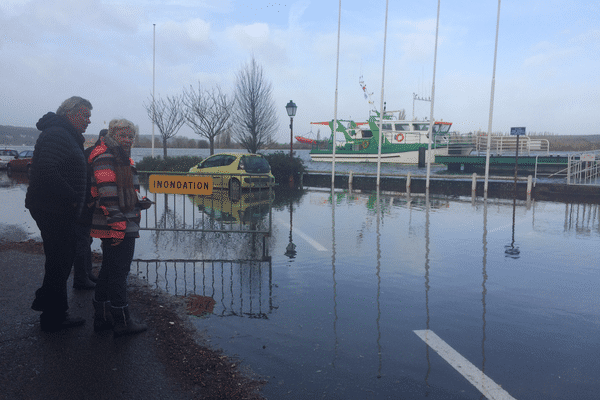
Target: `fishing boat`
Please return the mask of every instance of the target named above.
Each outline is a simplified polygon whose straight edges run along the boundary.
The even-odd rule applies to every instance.
[[[435,155],[448,155],[449,133],[452,123],[441,121],[435,121],[431,131],[432,137],[431,150],[428,151],[430,122],[426,120],[407,120],[403,118],[404,110],[398,111],[385,111],[380,123],[380,113],[376,111],[369,117],[368,122],[357,123],[350,120],[338,120],[336,131],[344,134],[344,141],[334,140],[333,129],[333,121],[310,123],[317,125],[328,125],[332,132],[330,140],[320,143],[314,143],[310,153],[311,161],[322,161],[331,162],[333,158],[333,146],[335,142],[335,160],[341,162],[377,162],[379,155],[378,147],[380,134],[379,124],[381,124],[381,162],[394,163],[416,164],[420,162],[434,161]]]

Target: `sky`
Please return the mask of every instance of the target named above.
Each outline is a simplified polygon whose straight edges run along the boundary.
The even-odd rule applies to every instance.
[[[494,54],[498,8],[498,0],[441,0],[435,78],[433,78],[438,0],[389,1],[386,33],[386,2],[382,0],[364,1],[340,1],[328,0],[150,0],[0,0],[0,125],[31,127],[48,111],[55,111],[62,101],[74,94],[88,99],[94,104],[88,134],[96,134],[114,118],[127,118],[140,127],[140,134],[152,134],[152,124],[144,107],[151,99],[153,88],[156,97],[176,96],[192,86],[207,88],[218,86],[232,96],[236,75],[254,57],[263,70],[266,80],[272,84],[273,103],[280,118],[275,140],[289,144],[290,130],[285,105],[292,99],[298,107],[293,124],[294,135],[316,138],[318,126],[309,123],[334,119],[337,75],[337,118],[366,121],[372,108],[380,109],[382,94],[388,110],[404,109],[408,118],[422,118],[430,116],[431,103],[413,99],[434,97],[433,118],[454,123],[452,129],[462,133],[489,129],[491,91],[494,86],[492,132],[509,132],[511,127],[526,127],[528,133],[548,132],[561,135],[600,134],[600,125],[592,120],[600,111],[600,3],[596,0],[534,0],[506,1],[501,3],[496,67],[494,76]],[[339,69],[336,76],[338,16],[340,23]],[[186,125],[177,134],[199,139]],[[373,104],[369,103],[359,82],[362,77]]]

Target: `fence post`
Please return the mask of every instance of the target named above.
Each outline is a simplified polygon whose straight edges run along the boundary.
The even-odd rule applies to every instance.
[[[406,184],[406,192],[409,193],[410,193],[411,179],[411,173],[409,172],[407,173]]]
[[[531,197],[532,183],[532,176],[530,175],[528,175],[527,182],[527,201],[530,201]]]

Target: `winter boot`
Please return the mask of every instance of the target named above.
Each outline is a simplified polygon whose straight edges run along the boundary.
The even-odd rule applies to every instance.
[[[93,304],[95,312],[94,317],[94,331],[97,332],[113,328],[114,324],[113,318],[110,311],[110,301],[99,302],[93,299]]]
[[[120,307],[115,307],[111,306],[110,311],[114,320],[114,325],[113,330],[115,338],[122,336],[140,333],[147,330],[147,325],[142,323],[138,323],[131,318],[129,312],[128,306]]]

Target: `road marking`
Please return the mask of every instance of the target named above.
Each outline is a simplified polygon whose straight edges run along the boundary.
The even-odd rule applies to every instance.
[[[293,232],[302,238],[306,241],[318,251],[327,251],[327,249],[319,243],[300,230],[295,228],[294,227]],[[285,226],[289,228],[290,225],[281,218],[276,218],[278,222]]]
[[[429,346],[435,351],[454,368],[460,373],[484,395],[489,400],[517,400],[503,389],[485,374],[457,352],[440,338],[432,330],[414,330],[413,332],[418,336]]]

